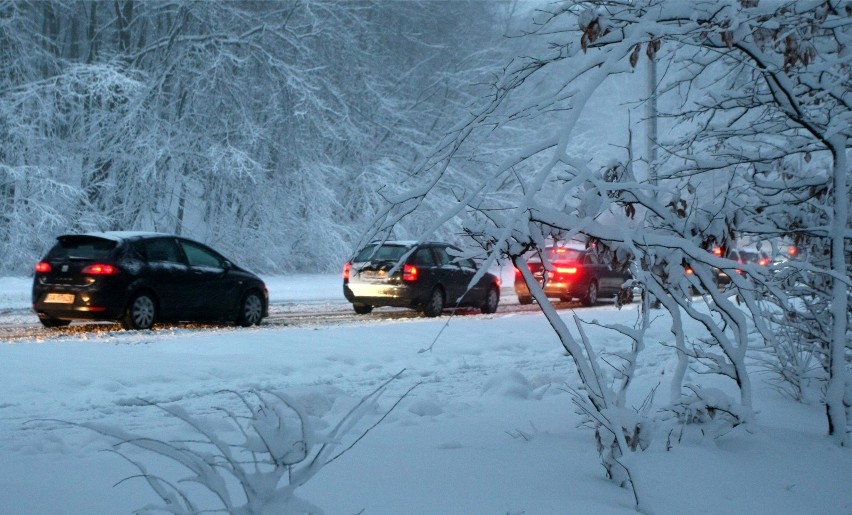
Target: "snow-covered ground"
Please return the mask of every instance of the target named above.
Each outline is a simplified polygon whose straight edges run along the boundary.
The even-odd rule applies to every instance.
[[[117,331],[37,341],[0,342],[0,514],[128,514],[158,500],[137,469],[109,449],[115,441],[76,424],[98,424],[141,436],[170,441],[199,437],[185,425],[148,402],[183,409],[232,440],[222,408],[239,409],[232,392],[274,389],[299,401],[317,431],[329,431],[358,400],[401,371],[360,425],[342,443],[347,446],[402,398],[393,411],[353,447],[296,492],[329,514],[634,514],[632,493],[606,480],[590,430],[581,427],[567,388],[578,385],[575,372],[545,319],[537,312],[394,321],[373,321],[334,327],[288,328],[277,327],[192,329],[181,327],[142,332]],[[757,421],[715,438],[701,437],[690,427],[681,435],[656,434],[652,446],[633,461],[644,504],[658,514],[852,514],[852,452],[829,443],[821,406],[797,404],[781,397],[755,372]],[[666,392],[673,367],[671,350],[654,342],[669,340],[667,320],[657,318],[629,402],[637,407],[654,387]],[[268,279],[272,300],[279,303],[342,303],[338,275]],[[0,311],[29,306],[29,279],[0,278]],[[637,312],[605,304],[575,311],[583,318],[632,324]],[[624,344],[612,334],[590,326],[589,332],[598,350],[617,351]],[[173,477],[176,467],[158,458],[136,453],[151,473]],[[692,375],[690,381],[727,388],[718,378]],[[655,403],[666,402],[659,391]]]

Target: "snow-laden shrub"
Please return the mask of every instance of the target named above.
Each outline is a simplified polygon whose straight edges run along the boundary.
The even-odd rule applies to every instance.
[[[349,450],[390,413],[400,399],[370,426],[358,432],[359,422],[366,416],[379,414],[377,400],[397,374],[359,401],[334,425],[323,431],[314,427],[307,409],[286,394],[269,391],[255,391],[247,394],[228,392],[237,398],[237,408],[218,407],[217,412],[225,414],[225,420],[194,417],[181,407],[151,404],[186,424],[194,435],[190,438],[164,441],[155,437],[130,434],[108,425],[80,424],[119,441],[111,450],[129,461],[140,471],[138,477],[143,478],[163,503],[144,506],[137,513],[194,514],[204,512],[217,512],[235,515],[254,515],[321,514],[323,509],[297,495],[295,491],[315,476],[325,466]],[[153,470],[154,455],[173,461],[187,475],[176,480]],[[131,452],[131,447],[148,453],[148,459]]]
[[[677,422],[683,426],[695,424],[702,426],[702,433],[712,436],[719,436],[742,424],[748,420],[750,415],[750,410],[744,407],[722,391],[714,388],[704,388],[694,385],[686,385],[685,388],[691,392],[686,394],[679,401],[667,407],[664,411],[670,413]]]
[[[798,401],[805,402],[820,397],[828,378],[827,366],[828,358],[826,350],[813,329],[817,327],[819,317],[815,316],[825,309],[825,305],[819,301],[812,303],[801,303],[802,309],[797,312],[792,310],[782,313],[775,313],[770,320],[776,338],[762,349],[758,357],[760,366],[770,374],[769,382],[781,394]]]
[[[646,415],[624,408],[612,408],[601,413],[607,421],[619,420],[626,448],[633,452],[639,450],[644,451],[650,446],[653,432],[653,422]],[[626,487],[631,481],[630,472],[619,460],[623,455],[611,423],[596,423],[595,434],[596,447],[601,458],[601,462],[606,470],[608,478],[614,481],[622,487]]]

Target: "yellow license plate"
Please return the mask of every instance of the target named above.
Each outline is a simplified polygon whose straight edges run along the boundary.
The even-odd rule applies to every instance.
[[[75,298],[74,294],[53,293],[49,293],[45,298],[44,302],[47,303],[69,304],[73,304]]]

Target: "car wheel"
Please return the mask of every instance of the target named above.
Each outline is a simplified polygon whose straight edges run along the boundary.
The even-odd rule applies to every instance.
[[[589,284],[588,290],[586,295],[581,301],[584,306],[591,306],[597,303],[598,297],[598,285],[596,281],[592,280]]]
[[[243,298],[240,304],[237,320],[237,325],[244,327],[248,327],[252,325],[260,324],[263,316],[263,302],[259,294],[254,291],[249,291]]]
[[[523,305],[527,305],[532,304],[533,301],[531,297],[525,296],[519,296],[518,298],[519,304]]]
[[[423,312],[426,317],[435,317],[440,316],[444,306],[444,295],[441,288],[437,287],[432,292],[427,303],[424,308]]]
[[[488,290],[482,305],[480,309],[483,314],[491,314],[496,312],[499,302],[499,293],[496,287],[492,286]]]
[[[141,330],[150,329],[154,324],[156,317],[156,304],[152,296],[147,293],[141,293],[132,298],[121,321],[121,325],[128,330]]]
[[[371,313],[373,309],[373,306],[364,304],[353,304],[353,308],[356,314],[365,315]]]
[[[39,320],[43,326],[47,328],[51,328],[64,327],[70,324],[70,320],[64,320],[48,318],[40,318]]]

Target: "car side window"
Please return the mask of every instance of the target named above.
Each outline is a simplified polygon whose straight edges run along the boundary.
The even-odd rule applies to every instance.
[[[584,256],[583,261],[582,263],[586,265],[592,265],[596,264],[596,260],[594,259],[593,255],[589,253]]]
[[[446,253],[449,257],[449,262],[457,265],[462,268],[477,269],[477,266],[474,260],[470,258],[462,258],[463,253],[461,250],[453,246],[442,248]]]
[[[412,264],[417,266],[428,267],[432,267],[436,266],[435,258],[433,254],[429,248],[419,248],[413,255],[412,260]]]
[[[443,266],[452,263],[452,259],[445,247],[436,247],[434,250],[437,257],[439,266]]]
[[[170,263],[183,264],[180,252],[174,240],[167,238],[159,238],[145,241],[142,246],[141,250],[148,262]]]
[[[467,258],[463,259],[458,260],[459,265],[465,268],[468,268],[476,270],[478,268],[476,263],[473,259]]]
[[[210,250],[200,245],[187,241],[181,241],[180,243],[189,262],[190,266],[194,267],[215,268],[224,268],[222,261],[219,256],[214,253]]]

